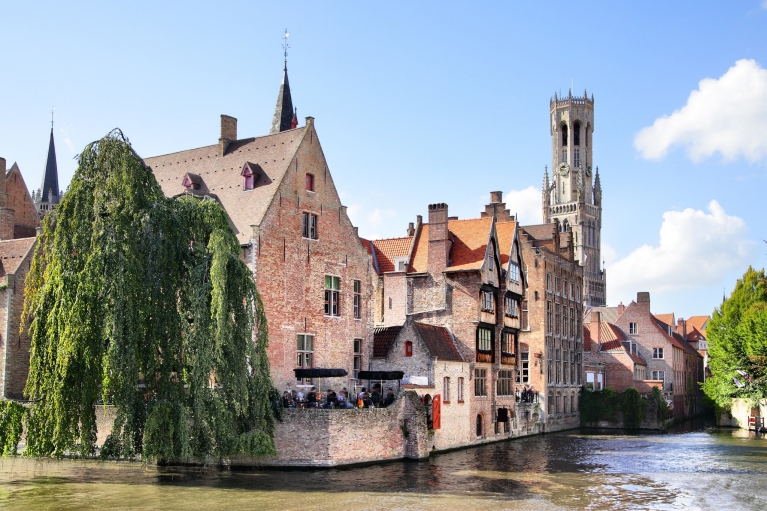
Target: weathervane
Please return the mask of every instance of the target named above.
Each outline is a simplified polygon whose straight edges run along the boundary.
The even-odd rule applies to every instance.
[[[53,130],[54,119],[54,115],[55,107],[56,106],[52,107],[51,116],[51,126]]]
[[[286,27],[283,39],[283,46],[285,63],[287,58],[288,52],[288,50],[290,47],[287,42],[287,39],[290,35]]]

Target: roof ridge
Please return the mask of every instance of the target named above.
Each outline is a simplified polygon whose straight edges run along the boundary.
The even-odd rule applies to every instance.
[[[370,239],[371,242],[380,241],[396,240],[407,239],[413,238],[415,236],[402,236],[404,237],[400,237],[382,238]]]
[[[153,159],[191,151],[210,148],[218,148],[218,144],[212,144],[203,146],[192,148],[146,157],[143,159]],[[277,133],[238,139],[234,140],[232,143],[252,141],[269,137],[276,136],[286,133],[307,128],[303,126]]]

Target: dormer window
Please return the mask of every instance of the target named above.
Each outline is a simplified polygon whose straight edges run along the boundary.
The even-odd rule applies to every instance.
[[[243,167],[241,174],[243,178],[243,190],[251,190],[254,188],[255,180],[255,176],[253,171],[247,162]]]
[[[182,182],[182,186],[186,189],[190,191],[195,190],[200,190],[201,179],[197,174],[186,173]]]
[[[313,174],[307,173],[306,176],[306,190],[312,192],[314,192],[314,178]]]

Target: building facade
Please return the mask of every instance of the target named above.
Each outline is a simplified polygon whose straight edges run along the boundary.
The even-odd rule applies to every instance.
[[[602,306],[606,304],[606,275],[601,266],[601,239],[602,193],[598,167],[592,175],[593,157],[592,159],[594,123],[594,98],[589,99],[585,91],[583,97],[573,97],[571,91],[566,98],[558,98],[556,93],[550,103],[550,130],[552,149],[552,175],[550,180],[547,169],[544,174],[542,201],[543,223],[556,223],[562,233],[572,229],[575,260],[579,261],[584,270],[583,302],[588,306]]]

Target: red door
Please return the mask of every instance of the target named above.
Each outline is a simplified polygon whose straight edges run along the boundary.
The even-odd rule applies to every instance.
[[[433,397],[432,406],[432,417],[433,429],[440,429],[441,423],[441,395],[437,395]]]

